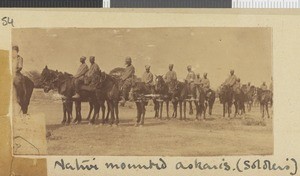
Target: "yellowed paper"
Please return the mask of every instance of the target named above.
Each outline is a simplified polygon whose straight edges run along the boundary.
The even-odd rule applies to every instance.
[[[297,172],[297,160],[300,156],[299,149],[298,135],[300,122],[297,113],[299,81],[299,65],[298,56],[299,36],[298,31],[300,23],[298,11],[289,12],[285,11],[239,11],[221,10],[217,11],[213,10],[194,10],[190,11],[180,10],[171,10],[154,12],[150,11],[133,10],[116,12],[104,11],[97,11],[89,12],[88,10],[81,13],[73,11],[52,10],[47,12],[43,11],[32,11],[28,10],[20,11],[9,11],[7,10],[0,13],[2,16],[11,16],[15,22],[15,28],[67,28],[71,27],[82,28],[130,28],[177,27],[185,28],[194,27],[213,27],[266,28],[272,31],[272,49],[271,53],[274,85],[274,92],[273,119],[269,122],[273,123],[273,131],[274,139],[270,141],[260,140],[261,145],[273,143],[273,152],[266,152],[269,156],[258,155],[252,156],[252,153],[246,153],[248,156],[226,156],[218,155],[215,157],[205,157],[196,154],[188,157],[179,157],[182,155],[175,153],[174,157],[162,156],[156,156],[150,157],[145,149],[145,156],[131,156],[130,151],[124,155],[111,157],[112,153],[107,152],[108,156],[104,153],[99,156],[94,155],[86,156],[82,156],[82,153],[66,153],[74,156],[41,156],[37,158],[46,158],[47,162],[47,175],[81,175],[85,174],[102,175],[131,175],[135,174],[160,175],[197,175],[201,174],[208,175],[256,175],[260,174],[265,175],[292,175]],[[115,163],[122,167],[122,163],[126,164],[138,164],[149,165],[149,160],[156,163],[162,168],[166,162],[167,167],[158,171],[157,167],[152,169],[107,169],[105,163]],[[279,165],[285,168],[281,171],[269,171],[275,169],[263,168],[259,169],[255,167],[252,169],[247,169],[247,159],[252,164],[259,158],[262,164],[269,160],[273,164]],[[65,164],[68,163],[76,168],[76,162],[82,163],[85,159],[89,165],[97,165],[101,169],[88,171],[80,169],[63,169],[55,163],[62,163],[62,158]],[[11,50],[11,28],[7,27],[1,27],[1,38],[7,39],[0,42],[0,47],[6,50]],[[83,125],[67,127],[70,136],[74,135],[74,131],[79,128],[95,128],[101,136],[101,127],[93,126],[91,127]],[[218,165],[218,169],[209,169],[203,170],[195,167],[196,160],[211,165]],[[226,161],[231,165],[230,172],[219,168],[220,164],[224,164]],[[28,168],[14,167],[19,169],[17,173],[33,172]],[[137,133],[142,134],[147,132],[147,124],[142,129],[138,129]],[[180,163],[187,167],[191,164],[193,168],[181,169],[177,168]],[[44,164],[44,160],[40,163],[33,160],[28,163],[33,165]],[[240,143],[240,148],[243,149],[245,143]],[[93,146],[84,149],[93,151]],[[40,172],[43,175],[46,171],[46,167],[44,166],[44,173]],[[56,131],[49,133],[55,135]],[[76,141],[74,140],[74,147],[76,147]],[[49,116],[46,112],[45,119]],[[258,72],[254,68],[253,73]],[[20,163],[26,160],[20,159]],[[80,56],[75,60],[78,62]],[[56,121],[53,123],[60,123],[60,121]],[[121,129],[118,127],[113,131]],[[128,124],[132,125],[133,120]],[[85,109],[89,107],[83,105]],[[249,127],[249,131],[254,130]],[[149,136],[149,141],[153,139]],[[51,138],[59,140],[61,138]],[[123,149],[119,147],[119,152]],[[268,123],[266,127],[270,127]],[[93,139],[97,139],[96,135]],[[289,166],[288,170],[285,166]],[[250,137],[246,135],[245,138]]]

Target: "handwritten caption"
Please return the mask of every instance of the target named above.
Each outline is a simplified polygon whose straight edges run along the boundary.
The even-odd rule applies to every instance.
[[[234,162],[227,162],[224,158],[219,161],[215,163],[211,163],[195,159],[191,162],[182,161],[172,162],[169,165],[165,158],[159,158],[155,160],[149,160],[143,163],[111,162],[98,162],[96,158],[88,159],[77,159],[70,161],[66,161],[62,158],[55,161],[53,166],[55,171],[83,171],[118,170],[164,170],[168,169],[175,170],[197,170],[201,171],[210,170],[217,170],[227,172],[239,172],[237,173],[249,172],[252,170],[260,170],[279,172],[285,172],[285,174],[296,175],[298,171],[298,165],[296,159],[292,158],[287,158],[279,163],[266,159],[256,159],[252,160],[240,158]]]
[[[14,19],[6,16],[1,18],[2,24],[2,26],[10,26],[14,27]]]

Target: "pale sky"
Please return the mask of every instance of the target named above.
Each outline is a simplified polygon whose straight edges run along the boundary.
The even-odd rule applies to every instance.
[[[36,70],[40,72],[47,65],[51,69],[68,72],[74,75],[80,64],[79,59],[82,56],[95,56],[96,60],[102,71],[108,72],[115,67],[124,67],[124,60],[126,56],[131,56],[135,67],[137,76],[141,77],[144,71],[145,64],[151,65],[151,70],[153,74],[160,75],[165,74],[168,70],[168,65],[172,63],[180,81],[187,76],[186,65],[192,65],[194,71],[202,76],[204,72],[208,72],[208,77],[213,88],[217,87],[228,77],[230,69],[234,69],[236,74],[241,80],[242,84],[249,82],[258,85],[265,81],[269,84],[272,73],[272,32],[270,28],[130,28],[126,29],[116,28],[53,28],[49,29],[36,28],[32,29],[13,29],[12,34],[12,44],[20,46],[20,54],[24,59],[24,71]]]

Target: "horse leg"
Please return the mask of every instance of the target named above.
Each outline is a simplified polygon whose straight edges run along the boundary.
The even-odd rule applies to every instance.
[[[106,108],[104,102],[105,101],[101,101],[101,105],[102,115],[102,120],[105,116],[105,114]]]
[[[113,101],[109,102],[111,103],[111,113],[110,111],[111,115],[111,123],[109,124],[113,125],[115,120],[115,114],[114,110],[115,112],[114,102]]]
[[[234,116],[235,118],[238,113],[238,105],[236,101],[234,103],[235,111]]]
[[[95,103],[91,105],[95,108],[92,109],[94,109],[94,113],[91,120],[90,119],[90,124],[94,124],[95,122],[96,117],[99,113],[100,108],[100,104],[96,102],[93,102]]]
[[[75,103],[75,120],[74,118],[73,123],[76,123],[78,120],[78,106],[79,106],[77,101],[73,102]]]
[[[140,102],[136,102],[137,112],[136,122],[134,126],[138,127],[137,126],[139,125],[141,117],[141,111]]]
[[[167,119],[169,119],[169,101],[166,101],[166,105],[167,115]]]
[[[67,116],[66,118],[67,114],[67,111],[66,102],[63,102],[63,119],[61,123],[61,124],[65,124],[66,120]]]
[[[199,103],[195,101],[196,113],[196,120],[198,120],[199,114]]]
[[[173,102],[173,112],[172,117],[175,118],[177,117],[177,112],[178,102]]]
[[[183,112],[184,120],[186,120],[186,101],[184,101],[183,104]]]
[[[114,104],[115,112],[116,121],[115,124],[118,125],[119,123],[119,112],[118,105],[118,101],[113,102],[116,104]]]
[[[266,108],[267,117],[270,118],[269,112],[268,108],[269,110],[268,105],[267,103]]]
[[[159,102],[160,106],[160,119],[162,119],[162,115],[163,107],[163,102]]]
[[[265,106],[262,102],[260,106],[261,106],[262,116],[263,119],[264,117],[264,106]]]
[[[146,111],[145,104],[146,103],[142,102],[142,112],[141,123],[140,123],[142,127],[144,124],[144,120]]]
[[[158,118],[159,110],[159,105],[157,101],[155,100],[153,100],[154,108],[155,114],[154,118]]]
[[[81,123],[82,119],[81,110],[81,103],[79,100],[78,105],[79,103],[78,112],[78,117],[77,124]]]
[[[180,120],[182,120],[182,107],[183,109],[182,105],[182,101],[179,101],[179,106],[180,116]]]
[[[86,119],[89,120],[90,120],[91,114],[94,108],[93,104],[90,100],[89,105],[90,107],[88,115]]]
[[[66,103],[66,109],[68,116],[67,124],[70,124],[72,117],[73,103],[71,100],[67,100]],[[74,105],[76,106],[76,104]],[[76,107],[74,108],[76,109]]]
[[[205,101],[204,108],[204,117],[203,115],[204,119],[206,119],[206,112],[208,105],[207,101],[206,103]]]
[[[213,106],[215,101],[213,100],[209,103],[211,104],[210,107],[210,114],[208,115],[212,115]]]
[[[193,115],[193,112],[192,101],[189,101],[190,110],[189,113],[191,115]]]
[[[231,110],[232,103],[228,103],[227,106],[228,117],[230,118]]]
[[[226,109],[225,105],[227,104],[223,103],[223,117],[225,117],[225,113]]]
[[[102,125],[103,125],[108,122],[110,112],[111,106],[111,104],[109,103],[107,103],[108,111],[106,115],[106,116],[105,118],[103,114],[102,119]],[[105,113],[104,112],[104,114],[105,114]]]

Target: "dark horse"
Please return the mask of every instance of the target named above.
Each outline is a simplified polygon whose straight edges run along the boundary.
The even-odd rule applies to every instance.
[[[13,83],[15,89],[17,101],[21,108],[21,110],[23,114],[27,114],[28,112],[28,108],[32,94],[34,88],[34,84],[28,77],[21,74],[22,73],[17,73],[15,76]]]
[[[220,100],[220,103],[223,104],[223,117],[225,117],[226,112],[228,113],[228,117],[230,117],[231,111],[231,107],[233,103],[233,91],[231,87],[227,85],[223,85],[221,88],[219,96]]]
[[[137,109],[137,119],[135,125],[136,126],[143,126],[144,124],[145,112],[146,114],[146,108],[145,108],[148,104],[149,99],[150,97],[145,96],[154,92],[154,91],[152,86],[147,84],[143,82],[134,82],[132,86],[132,95],[136,105]]]
[[[114,125],[112,124],[118,125],[119,121],[119,109],[118,104],[120,99],[120,95],[121,93],[119,83],[120,81],[118,77],[107,74],[105,72],[101,72],[95,77],[96,83],[96,97],[98,102],[101,103],[105,101],[107,102],[108,108],[108,112],[106,117],[104,120],[104,115],[103,113],[102,120],[102,124],[108,123],[109,113],[111,117],[110,125]],[[95,115],[92,120],[93,122],[95,119]]]
[[[159,95],[159,96],[153,99],[154,104],[155,118],[159,118],[162,119],[163,103],[164,102],[166,103],[167,113],[167,118],[169,118],[169,100],[170,102],[169,94],[169,90],[168,86],[164,80],[163,76],[159,75],[157,76],[156,77],[156,82],[154,88],[154,93]]]
[[[65,123],[69,124],[71,121],[72,117],[72,113],[73,101],[75,102],[76,114],[76,116],[73,122],[76,123],[80,123],[82,119],[81,112],[81,102],[90,102],[91,107],[90,108],[90,109],[94,108],[94,114],[92,119],[99,115],[98,114],[101,106],[103,114],[103,117],[105,113],[105,109],[104,102],[100,104],[97,100],[95,94],[96,92],[89,87],[87,85],[84,90],[83,88],[80,92],[81,99],[72,99],[72,96],[75,95],[74,80],[73,76],[70,74],[51,70],[46,66],[43,70],[41,76],[41,81],[44,88],[44,92],[48,92],[52,89],[53,90],[57,90],[59,94],[63,95],[65,98],[62,99],[63,103],[63,117],[62,124],[66,124]],[[90,117],[91,109],[90,111],[89,115]],[[67,118],[68,115],[68,120]]]
[[[208,114],[211,115],[212,115],[212,111],[216,96],[216,94],[214,90],[210,89],[206,92],[206,100],[208,103],[208,107],[209,109]]]
[[[196,120],[200,120],[198,119],[202,117],[202,114],[204,119],[205,119],[207,106],[208,106],[207,96],[205,91],[204,90],[202,86],[198,85],[197,84],[194,91],[197,91],[195,92],[196,98],[196,102],[195,100],[196,108]]]
[[[234,116],[239,115],[245,114],[245,108],[246,96],[246,92],[245,87],[241,87],[243,88],[237,88],[234,92],[234,100],[235,112]]]
[[[172,117],[175,118],[177,117],[177,111],[178,105],[179,103],[180,116],[180,120],[182,120],[182,109],[183,111],[183,116],[185,121],[186,119],[186,101],[188,97],[189,91],[189,86],[187,82],[188,81],[182,82],[174,80],[169,83],[169,91],[171,99],[173,106],[173,112]]]
[[[269,111],[269,103],[273,102],[272,101],[272,92],[269,90],[262,90],[261,88],[257,88],[257,94],[260,105],[260,109],[262,114],[262,118],[264,118],[265,113],[265,109],[268,117],[269,118],[270,118]]]
[[[252,108],[255,98],[256,91],[256,87],[254,86],[250,86],[250,88],[251,89],[247,90],[246,95],[246,101],[248,112],[250,112]]]

